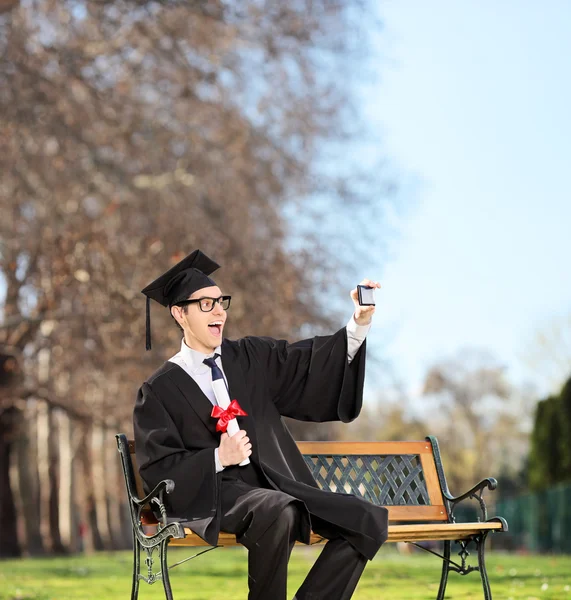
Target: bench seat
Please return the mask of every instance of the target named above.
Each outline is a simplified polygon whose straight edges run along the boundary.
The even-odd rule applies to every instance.
[[[486,531],[500,531],[504,528],[501,522],[454,523],[422,524],[415,525],[405,524],[389,525],[389,533],[387,542],[415,541],[461,540],[470,539],[479,532]],[[209,544],[185,526],[184,530],[187,537],[179,539],[175,538],[170,540],[169,546],[182,546],[189,547],[208,546]],[[220,533],[218,545],[223,547],[239,545],[234,534]],[[311,537],[311,544],[317,544],[325,540],[318,535],[312,532]],[[302,547],[304,544],[299,543]]]

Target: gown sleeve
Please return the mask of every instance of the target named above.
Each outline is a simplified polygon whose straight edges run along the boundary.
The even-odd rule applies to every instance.
[[[216,509],[216,474],[214,456],[214,448],[208,447],[190,450],[185,448],[177,428],[162,401],[151,385],[146,383],[139,389],[133,416],[137,463],[141,477],[145,484],[147,493],[163,479],[172,479],[175,484],[174,491],[164,497],[171,516],[182,516],[187,515],[190,505],[195,518],[211,518]]]
[[[365,340],[350,364],[347,357],[347,331],[345,327],[331,336],[320,336],[290,344],[284,340],[275,340],[268,338],[259,338],[261,360],[272,399],[281,414],[298,420],[315,422],[332,421],[350,422],[358,416],[361,410],[364,379],[366,350]]]

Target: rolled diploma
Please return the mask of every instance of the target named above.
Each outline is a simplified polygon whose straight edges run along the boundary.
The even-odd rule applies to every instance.
[[[212,384],[217,402],[220,407],[225,410],[227,409],[230,403],[229,396],[224,379],[217,379],[212,381]],[[228,435],[231,437],[237,433],[240,429],[236,417],[228,422],[227,431]],[[249,458],[245,458],[240,464],[240,466],[244,466],[250,463]]]

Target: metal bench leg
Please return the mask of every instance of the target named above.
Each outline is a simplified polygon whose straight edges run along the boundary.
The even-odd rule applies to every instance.
[[[478,560],[479,570],[482,582],[485,600],[492,600],[492,596],[489,583],[488,575],[486,570],[484,553],[485,551],[485,544],[487,536],[487,532],[477,536],[476,541],[478,553]]]
[[[133,574],[132,589],[131,596],[131,600],[138,600],[139,584],[140,562],[140,546],[138,541],[135,536],[133,542],[134,551]]]
[[[172,590],[170,584],[169,571],[167,563],[167,550],[169,538],[163,540],[160,544],[160,549],[161,571],[162,578],[165,594],[166,600],[173,600]]]
[[[449,564],[451,549],[451,541],[444,541],[442,570],[440,585],[437,597],[437,600],[444,600],[447,583],[449,572]]]

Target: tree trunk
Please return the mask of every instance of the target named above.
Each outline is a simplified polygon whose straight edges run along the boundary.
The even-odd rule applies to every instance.
[[[106,454],[105,450],[106,436],[106,430],[102,425],[98,424],[93,426],[92,441],[92,468],[94,499],[94,517],[97,523],[97,527],[100,534],[102,549],[111,549],[111,538],[110,534],[106,491],[109,484],[109,474],[106,469],[105,460]]]
[[[88,553],[94,550],[101,550],[103,545],[99,533],[95,507],[95,501],[93,489],[92,466],[91,437],[91,426],[84,424],[81,428],[82,436],[78,446],[77,484],[76,489],[78,500],[78,506],[79,522],[78,526],[80,539],[80,549]]]
[[[73,471],[73,455],[71,443],[71,435],[70,418],[64,411],[56,410],[53,416],[57,423],[59,452],[59,465],[60,475],[58,500],[59,510],[59,530],[63,547],[69,551],[72,549],[74,543],[73,534],[73,522],[72,509],[73,487],[72,475]]]
[[[29,400],[26,405],[25,420],[26,424],[16,442],[15,448],[17,463],[19,496],[24,528],[23,544],[26,554],[33,556],[42,556],[45,552],[43,542],[39,527],[40,519],[39,483],[37,465],[37,435],[36,431],[37,409],[37,402]]]
[[[10,478],[10,472],[11,452],[14,439],[16,424],[20,416],[19,411],[13,407],[0,412],[0,558],[21,556],[21,551],[17,535],[17,524],[15,503]]]
[[[49,434],[48,440],[49,456],[48,478],[49,480],[49,525],[52,553],[59,554],[65,554],[65,549],[61,540],[59,520],[59,491],[60,459],[58,451],[58,437],[59,429],[57,426],[57,420],[54,416],[55,409],[50,409],[48,414]]]
[[[39,527],[45,549],[51,551],[50,526],[49,520],[50,510],[50,491],[49,468],[49,408],[46,402],[38,401],[37,429],[37,455],[39,482],[39,502],[40,514]]]
[[[104,450],[104,459],[107,483],[107,487],[106,502],[108,518],[108,526],[111,538],[112,548],[115,550],[122,548],[119,507],[120,503],[119,490],[117,484],[116,452],[114,441],[113,432],[108,428]]]

